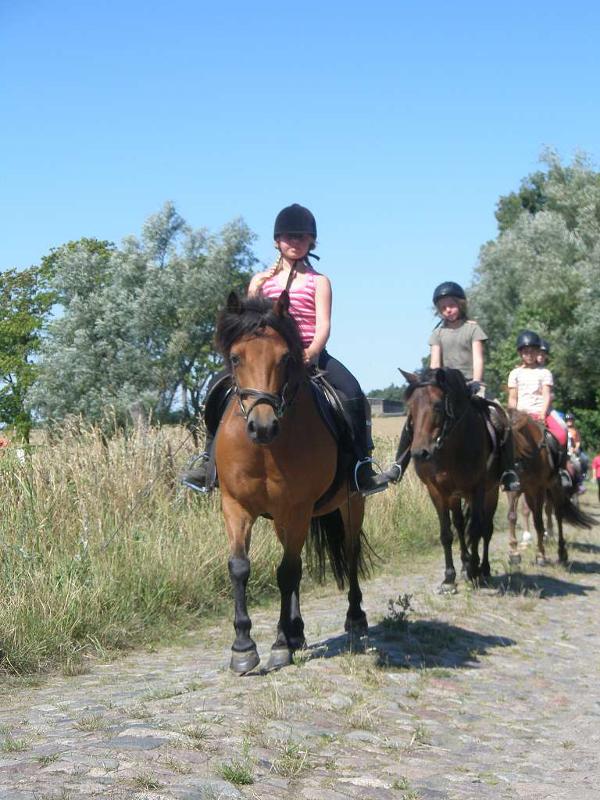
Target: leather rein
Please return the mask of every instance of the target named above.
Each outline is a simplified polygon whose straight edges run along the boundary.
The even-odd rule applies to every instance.
[[[276,393],[272,393],[248,387],[240,387],[232,372],[233,391],[235,395],[242,415],[245,421],[248,421],[249,416],[257,405],[261,403],[266,403],[271,406],[277,419],[282,418],[288,407],[292,404],[297,392],[298,387],[297,385],[290,396],[288,392],[289,386],[289,381],[285,382],[280,391]],[[292,282],[297,273],[296,268],[297,261],[295,261],[289,275],[284,291],[288,292]],[[243,401],[245,397],[253,398],[253,401],[247,409]]]

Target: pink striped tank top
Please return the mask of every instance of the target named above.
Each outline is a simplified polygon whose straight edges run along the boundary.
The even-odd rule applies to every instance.
[[[316,328],[316,304],[315,300],[316,288],[316,277],[317,273],[313,270],[306,270],[306,282],[300,287],[295,286],[295,280],[289,290],[290,304],[290,313],[298,325],[304,349],[308,347],[314,339]],[[261,289],[262,296],[277,300],[284,289],[278,281],[275,275],[266,280]]]

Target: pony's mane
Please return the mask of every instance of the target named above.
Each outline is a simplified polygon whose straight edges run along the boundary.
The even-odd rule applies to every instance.
[[[245,336],[262,336],[266,328],[272,328],[282,337],[288,346],[292,360],[299,365],[303,365],[303,347],[298,327],[295,321],[286,310],[279,314],[276,310],[277,301],[260,296],[239,298],[239,308],[233,309],[229,306],[223,308],[218,316],[215,337],[215,341],[218,351],[227,359],[234,343],[239,339]]]
[[[437,369],[428,369],[424,370],[420,377],[418,382],[410,383],[405,392],[405,398],[409,399],[412,394],[417,388],[429,385],[436,386],[450,394],[455,400],[467,399],[469,395],[467,384],[463,374],[460,370],[446,367]],[[440,381],[441,373],[443,373],[442,381]]]

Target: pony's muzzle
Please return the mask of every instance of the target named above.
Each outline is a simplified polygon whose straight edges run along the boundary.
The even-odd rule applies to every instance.
[[[256,415],[251,415],[247,422],[247,432],[251,441],[257,444],[266,445],[272,442],[279,432],[280,428],[280,423],[275,415],[268,415],[266,419],[262,419]]]

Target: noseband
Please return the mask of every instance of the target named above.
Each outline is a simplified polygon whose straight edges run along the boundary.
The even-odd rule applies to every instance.
[[[281,418],[291,403],[294,397],[287,397],[288,383],[286,381],[279,393],[272,393],[250,388],[244,388],[239,386],[234,377],[233,380],[233,390],[236,396],[243,418],[247,421],[249,416],[257,405],[261,403],[266,403],[271,406],[277,419]],[[253,398],[253,400],[248,408],[244,407],[243,397]]]

